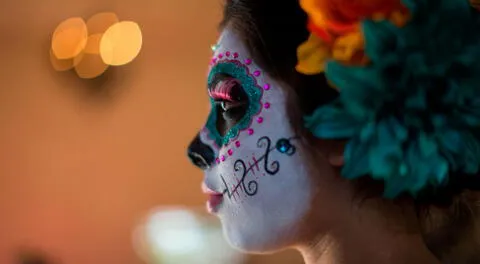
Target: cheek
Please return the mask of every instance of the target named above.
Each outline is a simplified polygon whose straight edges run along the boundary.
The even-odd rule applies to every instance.
[[[246,198],[251,197],[263,192],[269,188],[269,181],[274,186],[278,186],[278,180],[285,182],[284,177],[293,173],[292,169],[299,165],[301,161],[298,156],[298,151],[296,143],[297,139],[287,121],[282,113],[285,109],[273,107],[271,112],[261,112],[264,114],[258,116],[245,133],[240,133],[238,137],[230,144],[219,149],[219,156],[217,160],[216,174],[220,177],[220,183],[223,187],[224,192],[231,201],[236,202],[243,202]]]

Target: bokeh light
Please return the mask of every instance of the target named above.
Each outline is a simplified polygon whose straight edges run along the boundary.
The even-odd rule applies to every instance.
[[[223,237],[222,230],[218,220],[197,211],[186,208],[158,208],[151,213],[135,232],[134,236],[135,246],[141,257],[149,264],[171,264],[184,263],[207,264],[236,264],[243,263],[244,259],[244,255],[238,251],[230,247]]]
[[[82,18],[77,17],[71,18],[64,21],[58,26],[54,32],[52,39],[52,45],[51,47],[56,58],[60,60],[67,59],[71,59],[78,55],[84,48],[86,44],[88,36],[88,32],[87,27],[85,22]]]
[[[108,28],[115,24],[119,22],[119,18],[118,17],[115,13],[107,12],[102,12],[104,13],[99,13],[94,15],[87,20],[86,24],[88,31],[90,35],[98,34],[102,34],[106,32]]]
[[[104,73],[108,67],[103,61],[99,55],[99,47],[102,36],[102,34],[96,34],[89,36],[87,44],[81,54],[74,59],[75,71],[80,78],[89,79],[97,77]]]
[[[113,25],[104,34],[100,44],[100,53],[103,60],[106,64],[111,65],[118,66],[127,64],[137,57],[142,46],[142,34],[140,28],[137,23],[130,21],[124,21]]]
[[[66,71],[71,69],[75,66],[74,65],[73,59],[65,59],[61,60],[56,57],[52,49],[50,49],[50,60],[53,67],[56,71]]]
[[[66,71],[74,68],[75,71],[80,78],[87,79],[92,79],[101,75],[111,66],[119,66],[128,64],[136,58],[140,52],[143,42],[141,29],[139,25],[132,21],[119,21],[117,14],[110,12],[104,12],[93,15],[85,22],[82,18],[78,17],[70,18],[60,23],[53,34],[50,55],[50,60],[53,67],[56,71]]]

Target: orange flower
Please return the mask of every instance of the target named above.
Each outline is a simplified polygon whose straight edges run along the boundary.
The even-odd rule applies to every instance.
[[[403,26],[408,19],[408,10],[402,5],[401,0],[300,0],[300,4],[309,16],[308,29],[312,34],[309,39],[298,48],[298,60],[297,71],[306,74],[316,74],[324,71],[324,64],[328,59],[332,59],[346,63],[353,64],[366,64],[368,61],[364,54],[364,42],[363,35],[360,28],[360,22],[365,19],[381,20],[387,19],[398,26]]]
[[[307,75],[313,75],[318,74],[324,71],[325,62],[330,56],[331,51],[329,47],[320,39],[314,34],[311,34],[308,40],[299,46],[297,50],[297,54],[298,62],[296,68],[297,71]]]
[[[321,29],[330,35],[337,36],[342,35],[357,30],[361,20],[371,18],[375,15],[384,14],[387,18],[394,12],[405,12],[408,10],[402,5],[401,0],[299,0],[302,7],[309,16],[312,25],[309,28],[316,28],[316,32]]]

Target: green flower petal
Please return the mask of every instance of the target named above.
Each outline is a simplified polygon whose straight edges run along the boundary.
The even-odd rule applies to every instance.
[[[385,182],[384,196],[392,199],[405,192],[415,195],[428,186],[437,186],[445,183],[452,172],[475,174],[480,168],[480,62],[480,13],[472,8],[468,0],[402,0],[411,12],[411,21],[402,28],[397,28],[387,21],[364,21],[362,25],[366,44],[365,50],[371,62],[365,67],[343,65],[337,62],[327,63],[325,75],[340,91],[340,98],[334,104],[317,109],[314,114],[306,119],[306,124],[315,136],[325,138],[350,138],[345,151],[345,165],[341,173],[345,178],[352,179],[367,175]]]
[[[357,132],[360,127],[362,123],[358,120],[345,111],[339,102],[329,105],[327,105],[317,109],[311,116],[305,118],[305,126],[311,131],[314,136],[321,138],[349,138],[353,136]]]

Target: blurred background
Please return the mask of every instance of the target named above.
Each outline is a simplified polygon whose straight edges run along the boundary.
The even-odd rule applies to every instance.
[[[216,26],[221,16],[221,0],[41,0],[0,0],[0,259],[0,264],[138,264],[209,263],[213,264],[282,263],[302,263],[298,254],[290,251],[268,256],[244,256],[229,248],[221,236],[218,221],[202,213],[205,199],[200,192],[201,172],[191,166],[185,156],[185,147],[204,121],[209,108],[204,85],[208,60],[211,54],[210,46],[217,39]],[[93,80],[80,79],[74,71],[58,72],[52,66],[51,49],[53,32],[62,21],[72,17],[87,18],[99,12],[114,12],[119,18],[136,22],[141,30],[143,42],[138,56],[130,64],[110,68],[101,76]]]

